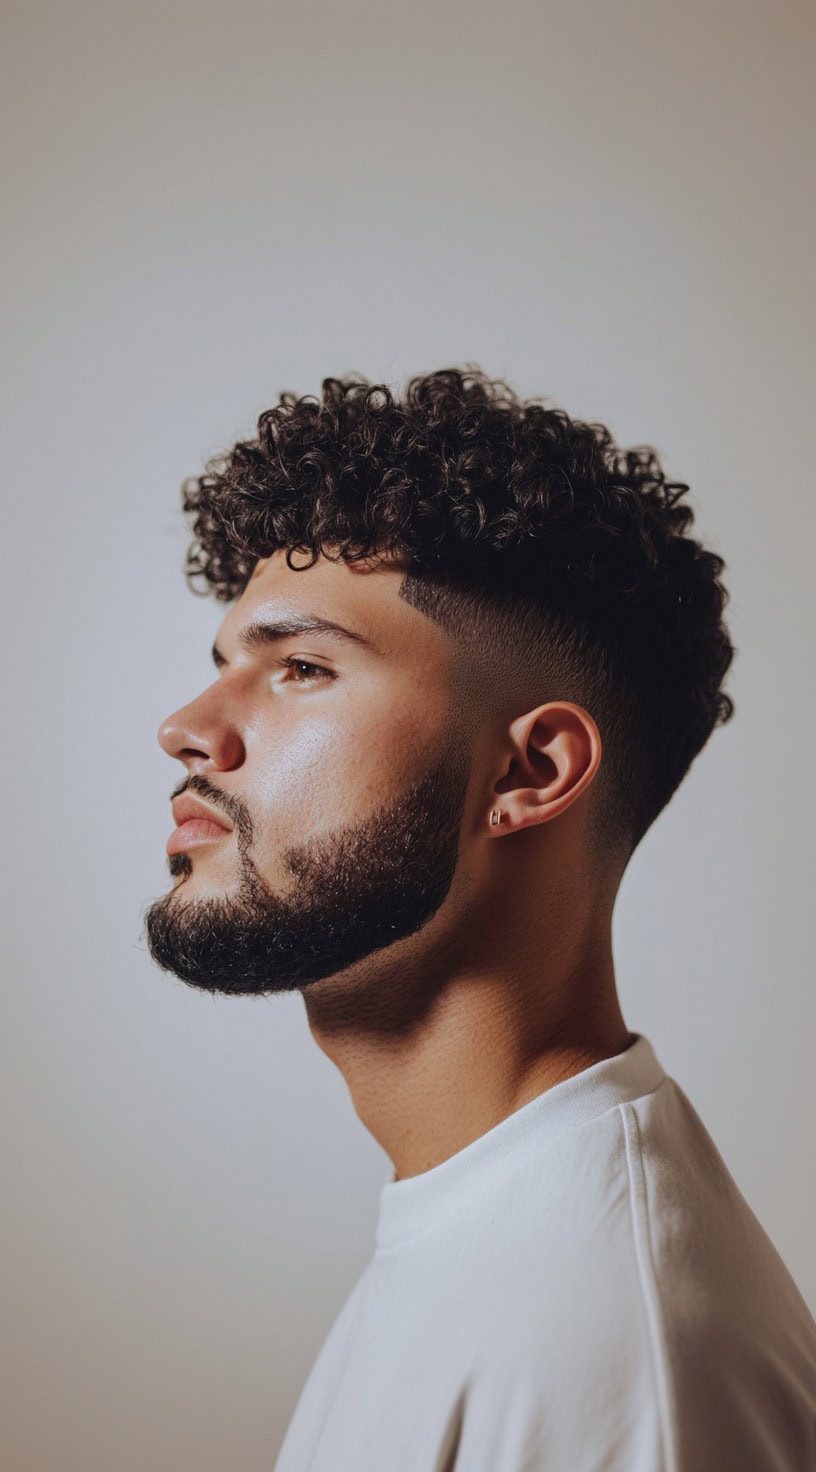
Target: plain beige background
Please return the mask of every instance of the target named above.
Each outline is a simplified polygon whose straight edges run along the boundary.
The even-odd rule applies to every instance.
[[[8,7],[5,30],[8,412],[3,485],[4,688],[2,813],[8,931],[3,1086],[3,1472],[263,1472],[270,1468],[299,1391],[330,1322],[372,1250],[377,1198],[390,1164],[355,1116],[343,1080],[309,1037],[301,998],[212,999],[155,970],[141,938],[141,908],[168,886],[164,854],[175,768],[154,742],[159,720],[211,679],[208,648],[223,611],[184,589],[179,483],[245,433],[282,388],[315,393],[323,376],[354,370],[400,384],[407,374],[471,361],[574,414],[607,422],[622,442],[655,444],[673,476],[690,482],[701,535],[727,558],[736,719],[716,734],[630,864],[615,913],[616,960],[627,1023],[648,1036],[701,1113],[744,1192],[816,1309],[813,910],[813,629],[812,132],[813,14],[803,2],[733,0],[366,4],[25,3]]]

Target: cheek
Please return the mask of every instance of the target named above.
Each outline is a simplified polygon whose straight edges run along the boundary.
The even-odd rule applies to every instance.
[[[255,819],[256,838],[277,845],[363,817],[422,775],[435,758],[440,737],[439,729],[428,731],[428,711],[406,693],[388,700],[338,701],[328,712],[305,711],[295,727],[282,736],[279,726],[274,733],[257,731],[249,758],[253,771],[244,793]]]

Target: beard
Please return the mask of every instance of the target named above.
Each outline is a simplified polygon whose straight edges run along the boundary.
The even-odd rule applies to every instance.
[[[197,792],[230,813],[238,840],[239,876],[235,890],[219,898],[184,898],[184,881],[146,910],[145,929],[150,952],[157,965],[193,986],[213,993],[262,995],[292,991],[338,973],[375,952],[418,931],[438,910],[450,890],[458,859],[459,839],[469,776],[464,743],[451,741],[425,776],[369,817],[285,850],[282,860],[297,882],[291,894],[275,894],[251,859],[252,823],[244,803],[213,788],[204,777],[191,776],[181,789]],[[193,861],[183,852],[170,859],[171,874],[190,875]]]

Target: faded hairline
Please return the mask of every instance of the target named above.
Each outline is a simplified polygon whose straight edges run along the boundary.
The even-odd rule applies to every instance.
[[[489,717],[512,719],[527,709],[559,700],[576,704],[593,716],[603,741],[602,720],[595,716],[594,679],[580,655],[574,629],[517,593],[500,591],[408,569],[400,585],[398,596],[443,628],[456,643],[458,656],[453,665],[453,698],[461,713],[480,722]],[[594,869],[623,868],[633,849],[631,838],[610,810],[613,774],[605,751],[592,785],[587,835],[588,857]]]

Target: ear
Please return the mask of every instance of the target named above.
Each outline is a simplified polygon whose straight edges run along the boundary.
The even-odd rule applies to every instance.
[[[600,764],[602,744],[596,723],[586,710],[572,702],[549,702],[515,720],[509,728],[508,737],[512,748],[509,761],[489,792],[489,806],[485,820],[491,833],[497,836],[548,821],[568,808],[591,783]],[[496,810],[501,814],[499,821],[495,818]]]

